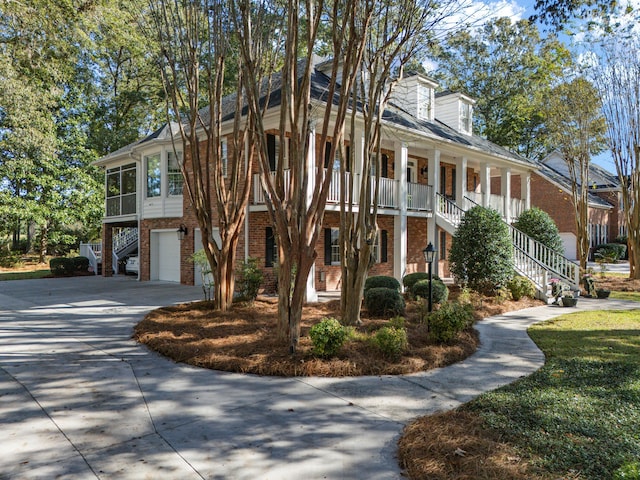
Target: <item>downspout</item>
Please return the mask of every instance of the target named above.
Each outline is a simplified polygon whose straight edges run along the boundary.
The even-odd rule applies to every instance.
[[[141,159],[138,155],[137,159],[131,151],[128,156],[136,163],[136,172],[140,171],[140,175],[136,176],[137,181],[136,192],[136,202],[137,204],[136,211],[138,234],[137,240],[138,258],[138,268],[136,281],[141,282],[141,244],[140,240],[141,234],[141,224],[142,202],[142,176]]]
[[[245,207],[245,220],[244,243],[245,262],[247,262],[249,258],[249,227],[250,229],[249,220],[250,206],[248,201]],[[244,168],[245,174],[245,178],[249,179],[250,172],[248,172],[248,137],[245,137],[245,153],[244,151],[245,159]]]

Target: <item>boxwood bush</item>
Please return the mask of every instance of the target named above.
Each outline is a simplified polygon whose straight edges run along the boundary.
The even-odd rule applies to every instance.
[[[72,263],[74,272],[87,272],[89,268],[90,263],[88,258],[83,256],[77,256],[79,257],[74,257],[70,259]]]
[[[470,327],[473,323],[472,306],[469,304],[463,304],[456,302],[447,302],[440,309],[430,314],[427,318],[431,338],[436,342],[441,343],[445,343],[454,339],[458,333]]]
[[[348,337],[349,332],[348,328],[344,327],[337,319],[325,317],[319,322],[311,327],[309,335],[313,345],[313,352],[320,357],[330,357],[336,355]]]
[[[433,303],[441,304],[447,301],[449,294],[449,290],[442,280],[434,278],[432,288],[432,297]],[[411,293],[414,298],[420,297],[427,300],[429,296],[429,279],[425,280],[421,280],[415,283],[411,289]]]
[[[528,279],[522,276],[517,275],[510,280],[507,285],[507,288],[509,291],[513,300],[517,301],[526,296],[526,297],[535,298],[536,289],[534,284]]]
[[[595,246],[593,250],[593,255],[595,260],[609,258],[615,261],[626,258],[627,252],[627,245],[619,243],[609,243]]]
[[[372,341],[379,350],[386,356],[394,359],[400,357],[405,350],[407,349],[408,345],[407,333],[406,329],[389,326],[385,326],[376,331]]]
[[[367,290],[374,288],[383,288],[394,289],[400,292],[400,283],[393,277],[380,275],[376,276],[369,277],[365,280],[364,289],[365,294]]]
[[[421,280],[428,280],[429,276],[427,272],[415,272],[406,275],[403,277],[402,282],[406,290],[409,292],[415,283]],[[436,276],[432,277],[436,279]]]
[[[370,314],[375,316],[392,315],[399,315],[403,313],[405,307],[405,303],[398,289],[379,287],[374,287],[364,291],[364,303],[366,308]]]
[[[74,271],[74,265],[72,260],[68,258],[64,257],[51,258],[49,263],[50,267],[51,273],[56,276],[61,276],[72,275]]]

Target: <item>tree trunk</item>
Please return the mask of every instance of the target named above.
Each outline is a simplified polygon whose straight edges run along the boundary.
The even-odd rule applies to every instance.
[[[46,263],[46,258],[48,251],[48,237],[49,231],[47,225],[43,225],[40,232],[39,259],[39,263]]]
[[[341,316],[343,324],[352,325],[356,325],[361,323],[361,313],[364,285],[371,264],[370,259],[371,256],[369,244],[365,244],[365,248],[353,252],[346,260],[347,267],[342,270],[343,278],[341,296]]]

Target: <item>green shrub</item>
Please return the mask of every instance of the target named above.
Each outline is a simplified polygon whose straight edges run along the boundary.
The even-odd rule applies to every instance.
[[[461,304],[457,302],[444,303],[440,309],[428,316],[428,324],[431,337],[435,342],[444,343],[448,342],[455,338],[458,333],[470,327],[473,323],[472,306],[469,304]]]
[[[510,293],[513,300],[517,301],[526,296],[527,297],[534,298],[536,292],[535,285],[528,279],[522,276],[517,275],[508,282],[507,287]]]
[[[564,246],[557,227],[555,223],[548,213],[536,207],[534,207],[523,212],[513,224],[514,227],[557,253],[564,254]]]
[[[72,259],[64,257],[57,257],[50,259],[50,269],[52,274],[58,276],[62,276],[73,275],[75,267]]]
[[[449,290],[442,280],[434,278],[432,288],[432,299],[433,303],[441,304],[447,301],[449,294]],[[429,279],[426,280],[421,280],[415,283],[411,289],[411,293],[415,298],[420,297],[427,300],[429,296]]]
[[[239,297],[242,301],[253,302],[256,298],[263,279],[263,272],[258,266],[258,259],[250,257],[246,261],[242,262],[237,269],[238,280],[237,281],[237,286]]]
[[[613,476],[613,480],[640,480],[640,462],[626,463],[615,471]]]
[[[513,275],[513,249],[509,230],[498,212],[479,206],[475,206],[466,212],[453,238],[449,258],[451,271],[458,282],[469,285],[473,289],[481,292],[492,293],[497,286],[506,284]]]
[[[22,262],[21,256],[19,252],[12,251],[4,248],[0,245],[0,267],[7,268],[13,268],[19,266]]]
[[[389,326],[385,326],[378,330],[373,337],[372,340],[375,345],[386,357],[397,358],[408,348],[408,342],[406,329]]]
[[[364,289],[365,294],[369,289],[376,288],[383,288],[394,289],[400,292],[400,284],[396,278],[392,277],[379,275],[381,276],[375,276],[369,277],[365,280]]]
[[[88,258],[83,256],[77,256],[79,257],[74,257],[70,259],[73,266],[73,271],[76,272],[87,272],[89,268],[90,263]]]
[[[405,307],[405,303],[399,291],[395,289],[380,287],[365,289],[364,298],[364,304],[370,314],[375,316],[390,315],[399,315],[403,313]]]
[[[593,250],[595,259],[609,259],[614,262],[625,258],[627,253],[627,245],[619,243],[609,243],[595,246]]]
[[[388,326],[396,328],[404,329],[405,327],[405,318],[401,316],[398,316],[391,318],[388,323]]]
[[[336,355],[348,337],[349,329],[340,324],[338,320],[334,318],[323,318],[321,321],[311,327],[309,335],[313,345],[313,350],[315,354],[321,357],[330,357]]]
[[[406,290],[410,291],[415,283],[421,280],[429,280],[429,275],[425,272],[415,272],[406,275],[403,277],[402,282]],[[432,278],[436,278],[435,276]]]

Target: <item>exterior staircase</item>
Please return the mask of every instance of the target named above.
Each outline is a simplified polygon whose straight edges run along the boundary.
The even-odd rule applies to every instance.
[[[572,290],[579,290],[579,266],[575,263],[533,239],[506,222],[509,229],[513,245],[514,267],[519,274],[531,280],[536,287],[538,297],[546,301],[551,297],[549,281],[554,277],[569,285]],[[436,224],[453,236],[465,213],[467,211],[441,194],[436,195]],[[464,198],[470,205],[477,205],[472,199]]]
[[[119,233],[113,237],[112,260],[112,266],[114,274],[118,274],[118,268],[119,262],[132,253],[136,252],[138,247],[138,229],[133,227],[121,229]],[[92,268],[96,275],[101,274],[102,262],[102,242],[95,243],[80,243],[80,255],[87,257]]]

